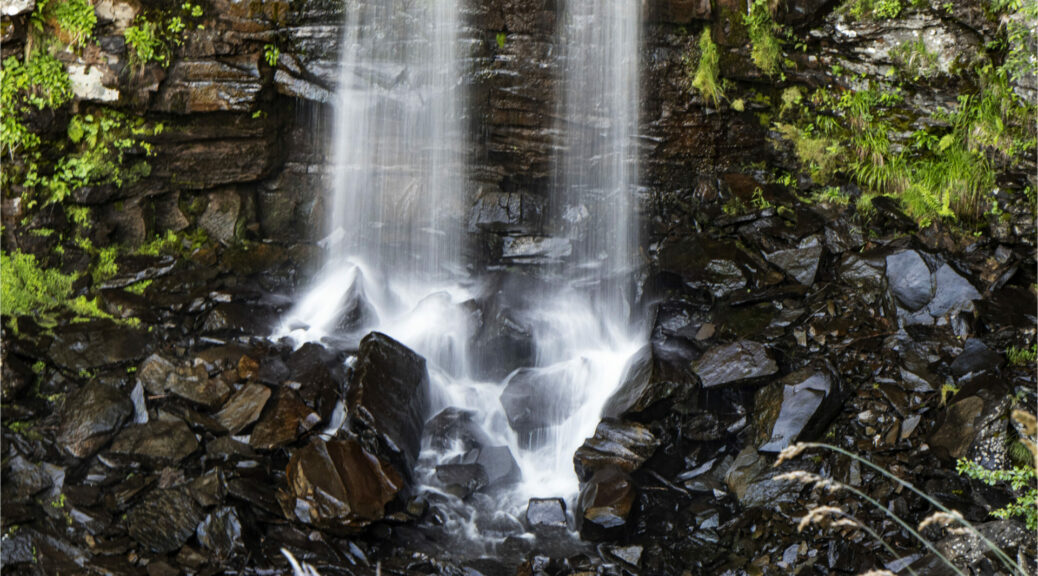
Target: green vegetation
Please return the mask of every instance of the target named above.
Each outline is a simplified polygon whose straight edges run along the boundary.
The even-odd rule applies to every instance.
[[[1007,359],[1010,365],[1017,367],[1022,367],[1033,366],[1038,358],[1038,342],[1030,348],[1024,348],[1010,347],[1006,352]]]
[[[998,484],[1008,484],[1014,492],[1019,493],[1015,501],[1000,509],[993,511],[992,515],[998,518],[1006,518],[1019,517],[1023,519],[1031,532],[1038,530],[1038,489],[1035,485],[1036,476],[1034,466],[1016,467],[1006,470],[989,470],[972,461],[963,458],[958,461],[956,468],[958,473],[991,486]]]
[[[755,65],[767,75],[772,76],[779,73],[782,62],[782,50],[781,43],[776,36],[779,28],[772,19],[767,0],[754,0],[749,12],[743,17],[751,43],[751,57]]]
[[[699,41],[699,58],[692,81],[692,86],[708,101],[716,107],[724,96],[719,77],[719,53],[717,45],[712,40],[710,27],[706,26],[703,31]]]
[[[71,82],[61,62],[46,53],[36,52],[23,62],[13,56],[6,59],[0,69],[0,107],[4,111],[0,131],[0,152],[13,157],[15,153],[35,150],[40,144],[39,136],[29,131],[25,123],[28,116],[36,111],[61,107],[72,98]],[[5,180],[8,174],[8,168],[5,172]]]
[[[280,57],[280,50],[275,44],[266,44],[264,47],[264,59],[270,67],[276,67]]]
[[[118,246],[110,246],[99,251],[96,261],[92,270],[92,277],[95,284],[98,284],[113,277],[118,271],[118,266],[115,260],[119,250]]]
[[[900,16],[904,8],[900,0],[851,0],[841,8],[854,20],[869,18],[880,20],[885,19],[893,19]]]
[[[137,282],[125,288],[127,292],[137,295],[142,295],[151,284],[152,284],[153,280],[150,279]],[[135,372],[136,368],[137,367],[133,367]]]
[[[921,37],[914,41],[902,43],[890,51],[890,56],[896,65],[898,73],[905,77],[914,81],[932,78],[938,75],[938,55],[930,51]]]
[[[31,317],[43,327],[53,326],[56,320],[56,314],[62,311],[70,311],[77,319],[102,318],[111,318],[98,307],[96,300],[88,300],[85,296],[71,297],[76,276],[64,274],[57,270],[40,268],[34,255],[16,252],[11,254],[0,253],[0,266],[3,270],[0,280],[0,299],[3,303],[2,314],[12,319],[20,317]],[[12,321],[10,325],[17,330],[17,324]]]
[[[92,36],[97,20],[93,6],[86,0],[44,0],[38,3],[32,18],[33,27],[39,32],[43,32],[45,23],[53,24],[57,39],[67,45],[75,47],[83,46]]]
[[[152,12],[138,15],[133,25],[124,30],[124,37],[129,48],[131,68],[139,72],[148,64],[154,62],[165,68],[171,63],[173,49],[183,44],[185,37],[185,31],[188,27],[187,19],[197,20],[204,14],[201,7],[190,2],[184,2],[177,12]],[[196,28],[203,28],[202,24],[196,24]]]
[[[503,49],[506,43],[507,37],[506,33],[502,32],[496,33],[496,42],[499,49]]]

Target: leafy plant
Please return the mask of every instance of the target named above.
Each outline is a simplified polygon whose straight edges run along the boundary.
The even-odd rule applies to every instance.
[[[761,71],[770,76],[779,73],[782,60],[782,54],[781,43],[775,35],[778,29],[771,16],[767,0],[754,0],[748,13],[743,17],[749,36],[751,44],[751,58],[755,64]]]
[[[1033,365],[1038,357],[1038,342],[1030,348],[1018,348],[1014,346],[1007,349],[1006,354],[1008,362],[1013,366],[1022,367]]]
[[[938,62],[938,55],[930,51],[920,36],[914,41],[907,41],[890,50],[890,56],[897,66],[900,73],[904,76],[917,81],[922,78],[931,78],[937,75],[939,71]]]
[[[164,67],[168,66],[171,55],[171,49],[162,37],[162,28],[154,22],[138,17],[135,25],[128,27],[124,32],[124,37],[129,49],[131,67],[139,71],[148,63],[155,62]]]
[[[60,107],[72,98],[71,81],[62,63],[49,54],[36,52],[23,62],[12,56],[6,59],[0,69],[0,106],[3,110],[0,143],[3,151],[12,156],[19,151],[33,149],[41,143],[39,136],[31,132],[24,124],[26,117],[34,111]]]
[[[86,0],[59,0],[55,2],[46,1],[37,5],[37,11],[42,13],[46,20],[56,25],[57,31],[56,37],[62,42],[72,46],[81,46],[92,37],[97,21],[93,6]]]
[[[975,462],[962,458],[957,461],[956,469],[958,473],[991,486],[999,484],[1007,484],[1016,492],[1020,494],[1015,501],[1000,509],[993,511],[992,515],[999,518],[1021,517],[1031,532],[1038,530],[1038,488],[1035,484],[1036,475],[1034,467],[1016,467],[1006,470],[989,470]]]
[[[703,31],[699,41],[699,60],[692,81],[692,85],[702,96],[716,107],[724,96],[719,77],[719,52],[717,46],[712,40],[710,27],[706,26]]]
[[[280,50],[275,44],[266,44],[264,47],[264,58],[267,64],[271,67],[276,67],[280,57]]]

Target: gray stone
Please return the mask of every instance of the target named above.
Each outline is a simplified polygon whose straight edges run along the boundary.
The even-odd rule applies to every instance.
[[[100,382],[93,381],[71,395],[67,400],[58,437],[58,441],[67,452],[78,458],[85,458],[92,455],[105,445],[133,413],[133,405],[128,395]]]
[[[801,284],[810,285],[814,282],[823,248],[817,236],[812,236],[801,241],[797,248],[776,251],[765,256],[768,261],[781,269],[787,274]]]
[[[772,375],[778,371],[777,365],[764,345],[748,340],[740,341],[711,348],[693,365],[693,370],[700,379],[702,384],[706,388],[743,383]]]
[[[927,308],[930,315],[936,318],[961,312],[974,312],[973,301],[981,298],[980,294],[969,281],[962,277],[952,268],[948,264],[944,264],[935,274],[936,290],[933,298]]]
[[[932,275],[923,258],[915,251],[907,250],[886,257],[886,271],[890,290],[901,306],[911,312],[918,311],[932,299],[934,290]]]

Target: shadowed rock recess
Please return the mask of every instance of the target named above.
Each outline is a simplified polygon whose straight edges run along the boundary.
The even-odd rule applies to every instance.
[[[461,0],[458,89],[466,92],[463,205],[447,216],[464,229],[464,275],[486,281],[483,292],[465,301],[471,375],[503,384],[499,419],[447,404],[436,393],[437,363],[378,331],[374,302],[398,297],[352,286],[338,336],[300,346],[269,338],[324,259],[333,174],[330,155],[344,21],[351,11],[406,9],[409,3],[368,0],[160,1],[2,0],[3,109],[0,493],[0,566],[5,574],[288,574],[287,551],[324,575],[820,575],[953,573],[939,556],[890,517],[916,527],[938,509],[932,503],[848,456],[811,449],[775,467],[780,452],[798,442],[821,441],[860,455],[955,511],[1024,568],[1016,573],[975,534],[932,523],[921,535],[964,574],[1032,574],[1038,553],[1033,499],[1038,321],[1035,32],[1038,16],[1029,2],[866,0],[649,0],[642,3],[640,116],[633,144],[642,166],[628,203],[642,239],[624,305],[644,316],[645,336],[602,405],[601,422],[570,458],[580,493],[523,500],[521,510],[500,509],[525,478],[523,451],[537,448],[584,399],[537,365],[536,327],[523,315],[577,259],[571,242],[596,222],[557,205],[557,153],[563,149],[563,5],[591,0]],[[824,519],[797,530],[800,519],[822,505],[837,507],[881,537]],[[880,507],[847,490],[822,491],[781,477],[798,469],[861,491]],[[515,446],[490,438],[484,425],[519,431]],[[983,482],[984,471],[1017,471],[1024,480]],[[393,70],[386,86],[409,82],[408,70]]]

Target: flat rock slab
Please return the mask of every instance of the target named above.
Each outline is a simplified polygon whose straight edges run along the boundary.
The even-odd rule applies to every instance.
[[[705,388],[737,384],[773,375],[779,371],[777,365],[764,345],[748,340],[743,340],[709,349],[693,366],[693,370],[700,379]]]
[[[79,458],[85,458],[91,456],[107,443],[133,413],[133,405],[128,395],[110,386],[93,381],[69,397],[63,416],[58,441],[68,453]]]
[[[264,407],[271,395],[271,390],[265,386],[259,384],[249,383],[232,396],[216,416],[217,421],[233,434],[237,434],[254,422],[258,420]]]
[[[146,390],[153,395],[161,395],[167,392],[195,403],[211,408],[221,405],[231,392],[230,387],[220,379],[210,379],[207,371],[203,365],[177,365],[172,360],[153,353],[142,363],[138,371],[138,378]]]
[[[155,553],[168,553],[181,547],[195,532],[197,527],[203,518],[203,511],[185,489],[156,490],[146,495],[141,503],[128,513],[127,518],[128,531],[131,537],[140,544]]]
[[[765,256],[768,261],[779,268],[802,285],[810,285],[814,282],[823,248],[817,236],[811,236],[800,243],[798,247],[785,250],[779,250]]]
[[[608,418],[600,422],[593,437],[587,440],[577,451],[574,456],[574,464],[579,479],[586,482],[596,470],[612,465],[630,473],[642,465],[655,451],[659,445],[659,441],[648,428],[640,424]]]
[[[313,428],[320,420],[319,416],[304,403],[292,389],[282,388],[278,392],[273,402],[269,404],[254,428],[250,437],[250,445],[256,449],[271,450],[292,442],[301,434]]]
[[[564,501],[559,498],[541,499],[543,498],[534,498],[529,500],[528,506],[525,517],[527,525],[531,528],[547,526],[565,528],[567,525],[566,506]]]
[[[160,465],[172,465],[179,462],[197,450],[199,445],[192,430],[181,420],[170,421],[154,420],[146,424],[133,426],[124,430],[115,438],[110,449],[112,453],[123,455],[136,459],[143,460]]]

